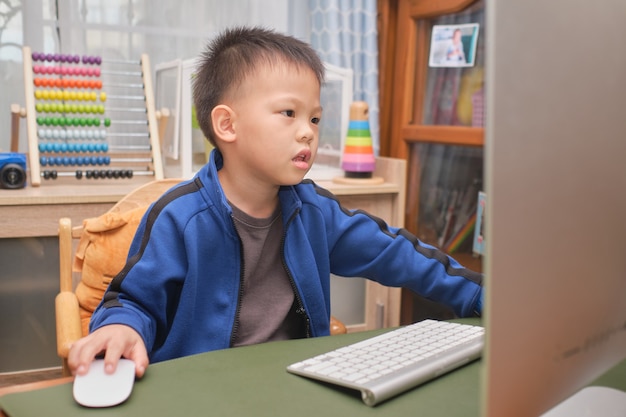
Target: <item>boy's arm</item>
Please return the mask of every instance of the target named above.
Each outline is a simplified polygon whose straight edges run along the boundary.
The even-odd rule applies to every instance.
[[[382,220],[363,212],[349,212],[335,207],[331,216],[332,222],[327,229],[331,251],[331,272],[343,276],[356,276],[368,278],[388,286],[407,288],[429,299],[450,306],[458,316],[465,317],[479,314],[483,311],[480,302],[482,291],[482,274],[469,270],[439,249],[421,242],[405,229],[390,227]]]
[[[143,218],[129,251],[129,257],[122,271],[114,277],[101,303],[92,316],[89,329],[92,332],[104,326],[119,324],[128,326],[141,336],[145,348],[150,351],[155,341],[157,329],[165,329],[173,312],[163,306],[172,306],[180,295],[178,291],[186,275],[186,257],[182,238],[171,213],[162,211],[156,218],[150,218],[150,209]]]

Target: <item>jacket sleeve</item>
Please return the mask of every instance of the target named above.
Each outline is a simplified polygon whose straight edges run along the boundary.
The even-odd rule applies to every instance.
[[[153,208],[146,213],[139,226],[130,248],[127,261],[123,269],[113,279],[101,303],[92,316],[90,327],[90,331],[109,324],[125,324],[136,330],[143,337],[147,350],[151,351],[158,329],[163,330],[169,320],[168,315],[174,311],[173,305],[178,302],[180,289],[186,273],[184,269],[186,255],[182,246],[171,243],[182,240],[175,219],[169,212],[160,214]]]
[[[431,300],[447,305],[453,309],[458,316],[465,317],[481,313],[478,304],[482,291],[482,274],[469,270],[439,249],[430,245],[423,243],[405,229],[390,227],[381,219],[360,210],[348,210],[342,207],[337,200],[330,195],[323,206],[327,209],[325,213],[326,219],[331,272],[337,275],[349,277],[357,276],[373,280],[387,286],[407,288]]]

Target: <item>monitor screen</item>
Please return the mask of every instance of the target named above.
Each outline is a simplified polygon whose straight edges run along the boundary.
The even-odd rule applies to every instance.
[[[626,357],[626,105],[626,49],[623,44],[626,37],[626,4],[622,1],[585,2],[529,0],[502,2],[486,1],[487,16],[485,161],[486,209],[485,251],[486,295],[486,337],[483,414],[490,417],[537,416],[564,400]]]

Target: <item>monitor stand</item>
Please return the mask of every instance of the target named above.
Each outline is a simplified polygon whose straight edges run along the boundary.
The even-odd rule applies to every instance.
[[[612,388],[595,386],[591,386],[581,390],[547,412],[541,415],[541,417],[621,417],[626,416],[626,392]]]

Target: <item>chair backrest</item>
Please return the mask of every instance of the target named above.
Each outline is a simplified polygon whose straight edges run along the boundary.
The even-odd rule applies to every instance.
[[[65,360],[72,343],[87,334],[89,320],[95,308],[99,303],[111,279],[123,268],[129,247],[138,225],[148,206],[169,189],[181,181],[180,179],[165,179],[149,182],[139,187],[124,197],[108,211],[100,216],[84,220],[82,225],[72,226],[70,218],[59,219],[60,287],[60,291],[55,301],[57,338],[57,353]],[[80,273],[80,281],[74,283],[74,272]]]

